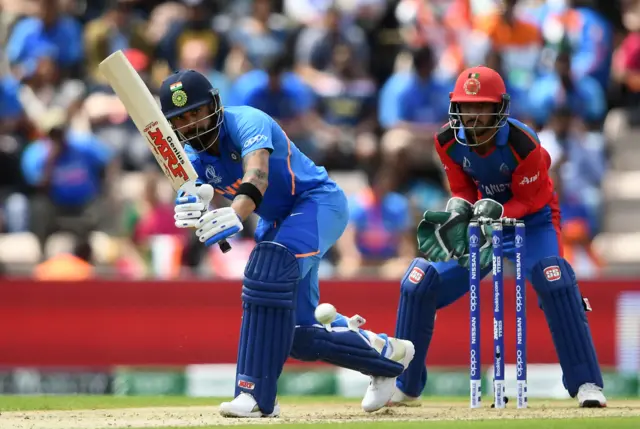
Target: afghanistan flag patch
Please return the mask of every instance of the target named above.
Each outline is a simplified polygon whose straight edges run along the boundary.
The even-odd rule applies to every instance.
[[[169,88],[171,92],[174,92],[179,90],[183,88],[182,82],[178,82],[171,84]]]
[[[479,74],[480,73],[469,73],[468,77],[469,79],[473,78],[478,79],[480,77]]]

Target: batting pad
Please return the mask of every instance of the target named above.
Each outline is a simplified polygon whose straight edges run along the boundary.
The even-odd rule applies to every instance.
[[[277,390],[277,381],[291,349],[295,326],[295,315],[296,291],[300,275],[299,266],[294,254],[282,245],[272,242],[263,242],[256,245],[251,254],[245,270],[242,292],[243,314],[238,356],[235,397],[242,392],[249,393],[255,398],[262,413],[269,414],[273,412]]]
[[[547,320],[565,379],[565,385],[571,397],[575,397],[580,386],[585,383],[593,383],[603,388],[603,381],[584,307],[573,269],[565,259],[558,257],[547,257],[536,264],[532,270],[532,284],[537,293]]]
[[[401,282],[400,295],[395,337],[411,341],[415,347],[415,355],[408,367],[397,380],[397,387],[408,396],[417,397],[421,395],[427,380],[427,373],[425,363],[426,356],[434,329],[436,309],[436,290],[439,283],[439,275],[429,262],[422,258],[417,258],[412,261]]]
[[[378,351],[371,345],[368,337],[360,330],[353,331],[347,328],[337,327],[329,331],[319,326],[300,326],[295,328],[295,335],[291,354],[293,358],[303,361],[313,361],[320,360],[341,367],[361,372],[366,375],[388,377],[396,377],[405,369],[402,364],[383,357],[386,344]],[[383,339],[382,343],[387,343],[386,335],[377,335]]]

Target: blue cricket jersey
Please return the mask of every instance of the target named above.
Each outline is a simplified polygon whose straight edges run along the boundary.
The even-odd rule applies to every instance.
[[[317,166],[298,149],[281,128],[272,118],[260,110],[248,106],[224,107],[224,118],[218,141],[221,156],[214,156],[205,152],[197,153],[187,144],[186,151],[199,177],[199,182],[211,184],[218,193],[231,200],[235,197],[244,175],[241,159],[255,150],[266,149],[271,152],[269,164],[269,184],[260,207],[255,211],[264,221],[274,222],[284,219],[290,212],[298,198],[306,192],[331,181],[325,168]]]

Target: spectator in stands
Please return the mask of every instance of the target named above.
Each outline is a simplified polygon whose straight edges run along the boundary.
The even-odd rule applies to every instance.
[[[80,107],[84,99],[86,86],[83,80],[65,77],[56,60],[56,49],[53,45],[40,44],[38,52],[32,52],[28,68],[24,68],[19,93],[19,98],[23,108],[30,119],[34,121],[44,116],[50,108],[61,108],[67,110],[72,117]]]
[[[223,63],[226,59],[227,43],[225,36],[215,31],[212,25],[213,18],[216,12],[216,3],[204,0],[181,0],[187,6],[187,19],[174,21],[158,43],[156,54],[159,59],[166,60],[171,71],[179,69],[179,54],[181,46],[190,39],[199,39],[207,43],[213,56],[219,63],[215,65],[215,69],[222,69]]]
[[[408,199],[395,191],[394,174],[390,167],[380,169],[370,177],[370,186],[350,199],[350,222],[345,232],[337,243],[339,258],[337,269],[338,275],[344,277],[352,277],[360,275],[368,269],[374,271],[368,273],[384,278],[400,278],[407,265],[415,255],[415,242],[414,225]]]
[[[612,68],[612,76],[615,81],[623,86],[624,95],[622,100],[624,105],[631,107],[635,107],[640,106],[640,1],[627,1],[623,3],[624,7],[623,22],[625,27],[629,32],[614,53]]]
[[[235,61],[238,69],[234,74],[241,74],[255,68],[264,68],[267,59],[285,54],[287,39],[289,35],[286,19],[281,15],[272,12],[272,0],[253,0],[252,15],[240,19],[230,34],[230,43],[232,47],[229,56],[230,61]]]
[[[132,238],[132,242],[141,260],[145,261],[147,269],[152,272],[152,263],[154,253],[169,251],[174,257],[168,259],[172,265],[166,267],[176,276],[179,271],[182,251],[188,237],[183,231],[176,228],[174,224],[173,211],[174,204],[171,192],[162,192],[161,184],[165,183],[163,175],[156,167],[145,173],[143,194],[140,198],[126,203],[124,213],[124,235]],[[162,237],[162,246],[159,247],[157,237]]]
[[[146,140],[139,132],[126,111],[125,107],[109,85],[98,85],[94,86],[83,104],[83,112],[86,116],[92,130],[100,140],[108,144],[114,153],[114,157],[120,162],[123,169],[127,171],[134,170],[142,170],[149,165],[155,165],[156,161],[150,151]],[[151,58],[141,51],[133,49],[128,49],[123,52],[134,69],[138,72],[149,88],[154,92],[155,88],[151,81]]]
[[[312,86],[319,76],[332,65],[333,53],[336,46],[342,44],[350,46],[355,54],[359,63],[368,71],[370,51],[365,34],[358,26],[343,19],[341,11],[336,7],[332,7],[325,14],[321,23],[303,29],[299,34],[295,49],[296,63],[296,70],[307,83]]]
[[[232,82],[225,74],[215,69],[216,59],[213,55],[210,44],[201,39],[192,39],[185,42],[180,49],[179,54],[179,69],[193,69],[207,76],[214,86],[219,92],[221,99],[225,103],[231,100],[231,92]]]
[[[46,137],[29,145],[23,153],[21,164],[23,174],[28,184],[38,192],[32,201],[31,210],[31,229],[38,238],[44,253],[45,243],[49,236],[60,230],[69,230],[82,240],[97,227],[101,198],[105,176],[107,184],[113,181],[108,168],[112,157],[104,144],[91,134],[81,134],[69,132],[67,112],[63,109],[57,108],[48,111],[37,125]]]
[[[474,20],[474,28],[481,34],[487,35],[486,50],[479,49],[481,45],[474,39],[478,36],[470,36],[471,42],[466,53],[467,59],[474,63],[481,62],[476,54],[484,54],[491,49],[499,51],[503,57],[504,73],[525,80],[525,85],[530,84],[534,77],[534,73],[540,54],[542,46],[542,38],[540,32],[536,26],[519,17],[515,11],[521,0],[507,0],[490,13],[479,13]]]
[[[230,103],[223,98],[223,104],[247,105],[257,108],[273,117],[282,127],[287,134],[306,155],[317,161],[319,154],[311,134],[312,126],[316,121],[313,109],[315,105],[314,95],[309,87],[294,73],[289,71],[288,60],[285,55],[277,55],[264,61],[264,69],[255,69],[246,73],[238,78],[234,84]]]
[[[26,219],[28,215],[26,199],[22,193],[22,179],[19,167],[19,159],[24,141],[19,135],[24,134],[29,134],[30,127],[18,98],[19,82],[11,75],[0,76],[0,232],[18,232],[26,230],[27,226]]]
[[[537,126],[542,127],[554,111],[562,107],[567,107],[574,111],[588,124],[599,124],[604,117],[607,108],[605,94],[601,87],[595,79],[587,75],[580,77],[575,76],[572,72],[571,54],[567,49],[559,53],[555,63],[555,73],[547,73],[536,80],[530,90],[529,95],[529,105]]]
[[[471,2],[467,0],[450,0],[446,2],[439,2],[419,0],[400,0],[396,8],[396,15],[401,24],[401,30],[400,34],[406,46],[415,49],[425,46],[432,46],[436,60],[436,74],[448,79],[455,79],[465,66],[465,55],[470,54],[465,51],[474,51],[477,34],[471,34],[472,24]],[[478,56],[472,63],[481,62],[481,56]]]
[[[153,48],[148,41],[146,35],[147,27],[146,22],[136,17],[132,10],[135,0],[109,0],[110,7],[98,18],[89,22],[84,28],[84,41],[86,57],[86,73],[93,82],[106,83],[98,68],[99,63],[112,53],[118,50],[136,49],[148,55],[152,53]]]
[[[74,248],[72,252],[65,252],[55,255],[40,263],[34,270],[33,275],[34,279],[41,281],[83,281],[88,280],[94,277],[94,266],[92,265],[93,251],[90,242],[85,239],[81,239],[74,244]]]
[[[382,139],[381,149],[385,157],[393,158],[394,162],[401,158],[403,168],[395,173],[405,176],[398,179],[402,187],[410,176],[419,177],[440,184],[442,179],[439,164],[435,162],[435,153],[433,149],[433,133],[448,121],[449,95],[454,83],[433,75],[435,60],[432,48],[425,47],[413,51],[413,71],[394,74],[385,84],[380,92],[378,106],[378,119],[385,132]]]
[[[331,64],[324,74],[319,76],[314,86],[318,102],[318,109],[320,116],[320,125],[317,129],[316,138],[320,141],[323,163],[328,169],[348,169],[366,164],[378,151],[377,139],[374,133],[376,129],[376,84],[359,62],[350,44],[338,44],[334,48]]]
[[[55,46],[54,60],[58,65],[65,76],[71,74],[78,75],[83,61],[82,27],[75,18],[61,13],[58,0],[38,0],[39,7],[37,16],[26,17],[17,22],[12,29],[6,48],[9,61],[14,66],[18,77],[22,75],[22,68],[26,62],[32,60],[32,52],[39,51],[39,46],[43,44]]]
[[[526,79],[519,78],[518,73],[507,73],[504,64],[503,55],[498,49],[492,49],[487,55],[485,65],[499,72],[505,82],[506,88],[511,100],[509,115],[527,123],[531,117],[531,110],[528,105],[529,99],[529,94],[530,82]]]
[[[591,248],[591,241],[599,229],[602,198],[601,185],[606,168],[606,160],[604,150],[604,140],[599,133],[588,132],[582,121],[569,108],[563,108],[554,112],[546,128],[538,134],[544,148],[549,152],[552,161],[551,170],[554,176],[562,214],[562,233],[565,246],[565,257],[571,260],[577,251],[583,251],[595,267],[599,267],[601,263],[597,255]]]

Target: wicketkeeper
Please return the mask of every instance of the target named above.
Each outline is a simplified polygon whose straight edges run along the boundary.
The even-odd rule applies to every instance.
[[[397,338],[409,339],[415,346],[416,354],[408,369],[397,379],[397,389],[389,405],[415,405],[427,382],[425,360],[434,328],[436,311],[463,297],[469,291],[468,248],[468,225],[472,219],[480,217],[499,219],[503,217],[521,219],[526,223],[526,247],[523,265],[528,281],[533,285],[550,329],[563,374],[564,384],[572,398],[577,396],[580,407],[606,407],[606,399],[602,393],[603,381],[585,311],[590,310],[580,294],[573,269],[562,256],[562,244],[560,240],[560,213],[553,183],[549,176],[550,156],[542,147],[535,132],[522,123],[509,117],[510,99],[501,76],[494,70],[483,66],[466,69],[458,78],[450,95],[449,122],[435,136],[435,146],[449,181],[452,196],[443,212],[427,211],[418,227],[418,246],[427,259],[418,258],[413,261],[402,281],[396,333]],[[482,278],[492,270],[491,226],[484,226],[480,259]],[[504,257],[514,259],[514,227],[504,227]]]

